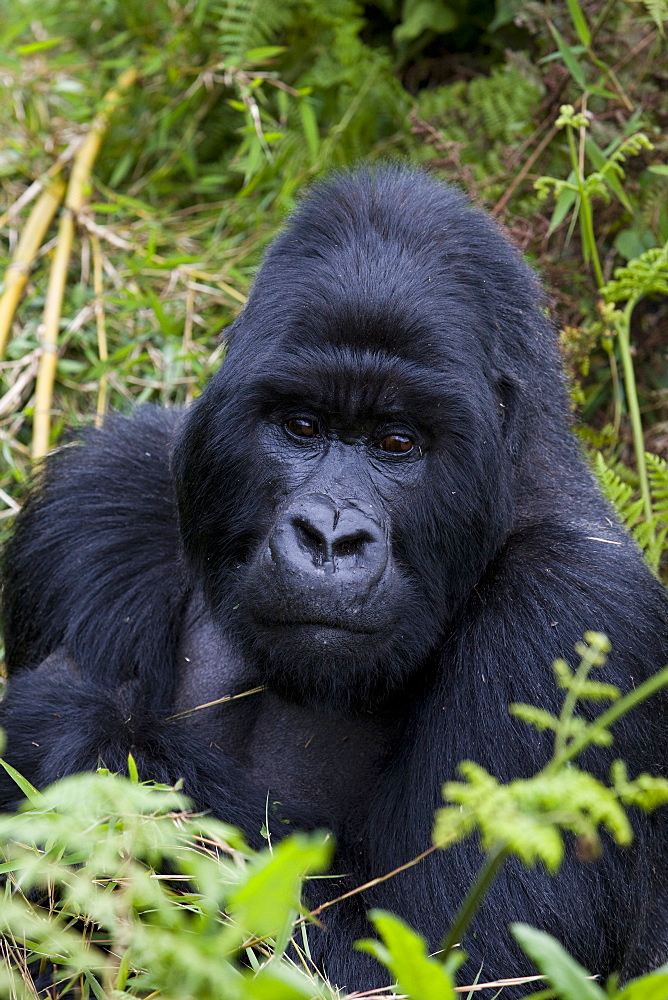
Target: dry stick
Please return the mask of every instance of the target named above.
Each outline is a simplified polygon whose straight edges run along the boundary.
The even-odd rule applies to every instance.
[[[45,235],[65,192],[65,182],[59,178],[47,187],[34,206],[25,224],[12,260],[6,271],[4,281],[5,289],[0,300],[0,361],[3,358],[11,327],[12,320],[22,292],[27,282],[29,271]]]
[[[501,213],[519,185],[524,179],[531,169],[535,162],[552,140],[558,131],[554,125],[546,134],[530,156],[528,157],[523,166],[505,191],[503,195],[492,209],[491,214],[495,217]]]
[[[95,301],[94,307],[95,312],[99,360],[102,364],[108,360],[108,355],[103,296],[102,261],[100,243],[98,236],[91,233],[90,237],[93,260],[93,274]],[[98,391],[95,426],[101,428],[106,410],[107,391],[108,381],[108,374],[106,370],[101,374]]]
[[[39,362],[35,395],[31,454],[33,459],[41,458],[48,452],[50,433],[50,418],[52,397],[57,361],[57,337],[68,267],[74,232],[74,219],[71,211],[67,207],[61,216],[56,247],[50,271],[43,318],[42,351]]]
[[[237,700],[252,695],[265,691],[267,689],[265,685],[261,685],[234,695],[227,695],[212,701],[202,704],[167,717],[164,721],[171,721],[176,719],[188,717],[198,711]]]
[[[101,109],[94,119],[84,140],[74,158],[65,200],[65,209],[61,216],[56,248],[51,268],[44,312],[44,327],[40,365],[37,378],[35,398],[32,449],[32,459],[40,459],[46,454],[49,446],[52,398],[56,372],[58,333],[67,276],[67,270],[73,244],[75,218],[83,206],[87,191],[90,174],[111,114],[118,104],[123,92],[136,81],[137,69],[131,68],[122,73],[115,87],[104,96]]]
[[[184,365],[186,376],[190,376],[192,372],[192,364],[190,357],[193,347],[192,337],[195,303],[195,292],[192,287],[192,283],[186,279],[186,300],[185,309],[186,311],[182,344],[182,350],[185,356]],[[186,384],[186,402],[191,402],[192,398],[192,384],[189,380]]]
[[[383,875],[370,880],[335,898],[326,901],[314,909],[306,913],[295,921],[294,926],[296,928],[308,920],[313,920],[317,925],[322,926],[316,918],[324,910],[346,899],[359,894],[382,883],[411,868],[439,849],[442,849],[454,838],[450,837],[445,841],[434,844],[407,862],[397,867]],[[265,937],[254,937],[244,943],[244,947],[251,947],[263,941]]]
[[[375,878],[333,899],[327,901],[309,912],[308,916],[312,918],[318,916],[323,910],[348,898],[356,895],[386,881],[400,873],[414,866],[438,849],[443,847],[442,842],[437,845],[433,845],[428,848],[409,861],[397,867],[391,871],[381,876]],[[300,922],[306,918],[301,918]]]
[[[12,222],[26,205],[40,194],[44,188],[50,186],[50,182],[60,173],[65,163],[72,159],[83,140],[81,136],[73,140],[41,176],[28,186],[23,192],[0,217],[0,228]]]

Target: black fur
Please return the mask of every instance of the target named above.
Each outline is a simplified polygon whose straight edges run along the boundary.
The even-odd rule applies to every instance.
[[[248,303],[232,330],[228,357],[202,396],[186,414],[142,407],[132,418],[116,417],[53,457],[23,511],[6,562],[5,613],[10,684],[2,712],[10,761],[38,785],[102,761],[121,770],[131,748],[144,778],[183,779],[192,798],[258,840],[267,801],[279,801],[276,831],[327,823],[339,837],[338,883],[317,882],[312,903],[391,870],[427,847],[440,788],[463,758],[473,759],[504,779],[531,774],[544,763],[550,742],[508,715],[507,704],[520,699],[554,710],[559,702],[550,665],[591,628],[606,632],[613,645],[605,677],[627,691],[668,661],[668,624],[664,594],[594,486],[571,433],[555,342],[534,277],[492,223],[453,191],[414,173],[387,168],[338,176],[309,195],[268,252]],[[519,974],[529,968],[504,930],[516,918],[550,930],[593,972],[633,975],[667,958],[665,816],[638,819],[635,846],[626,852],[608,846],[600,861],[584,864],[571,855],[557,878],[508,864],[464,943],[483,980]],[[480,851],[473,841],[437,855],[379,887],[324,913],[325,930],[311,930],[313,956],[333,981],[353,989],[382,984],[384,972],[350,943],[368,932],[363,910],[374,904],[396,910],[437,945],[480,864]],[[632,769],[665,773],[668,729],[663,701],[655,699],[615,726],[616,746],[589,753],[584,763],[603,776],[613,756],[624,757]],[[173,722],[168,715],[263,682],[266,692]],[[0,791],[6,806],[17,796],[6,779]],[[413,446],[405,453],[388,450],[399,439]]]

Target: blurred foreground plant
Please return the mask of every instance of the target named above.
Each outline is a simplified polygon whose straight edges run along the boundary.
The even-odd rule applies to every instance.
[[[0,870],[7,877],[0,917],[6,961],[0,972],[0,997],[36,997],[32,978],[46,973],[58,998],[76,988],[82,997],[160,997],[188,1000],[285,1000],[337,996],[310,965],[306,936],[293,935],[310,916],[300,904],[301,879],[326,868],[333,845],[326,833],[292,835],[259,854],[250,851],[239,832],[216,820],[189,812],[187,800],[175,789],[139,783],[130,757],[130,780],[104,772],[69,777],[40,793],[4,762],[28,799],[17,815],[0,817],[0,835],[4,857]],[[429,956],[424,940],[394,915],[376,910],[369,915],[381,938],[357,943],[388,968],[400,991],[414,1000],[446,1000],[469,988],[453,985],[466,952],[457,947],[504,860],[512,853],[528,866],[541,862],[554,873],[563,859],[565,834],[575,835],[594,854],[601,849],[600,830],[604,828],[619,845],[629,845],[633,834],[625,809],[631,805],[649,811],[668,803],[668,780],[641,774],[630,780],[623,762],[613,762],[609,785],[574,765],[573,760],[587,747],[612,744],[611,726],[632,708],[668,684],[668,667],[628,694],[589,676],[605,662],[609,643],[600,633],[588,633],[577,647],[581,662],[573,671],[563,659],[554,662],[555,679],[565,695],[559,716],[530,705],[512,705],[511,712],[537,729],[554,733],[552,757],[537,775],[503,785],[473,761],[459,765],[464,782],[449,782],[443,787],[447,805],[436,813],[434,845],[445,849],[475,832],[487,854],[479,875],[451,924],[438,957]],[[668,993],[668,967],[618,989],[613,981],[605,994],[548,934],[517,924],[512,933],[552,986],[537,996],[581,1000],[664,1000]],[[577,711],[581,700],[612,703],[592,720]],[[541,976],[497,982],[497,989]],[[292,959],[285,955],[292,936]]]
[[[317,996],[331,997],[331,991],[287,962],[281,960],[299,910],[302,876],[326,867],[332,849],[327,833],[293,835],[258,855],[250,851],[239,832],[221,822],[188,812],[188,801],[175,790],[100,772],[69,777],[40,793],[21,781],[29,797],[18,815],[0,817],[3,862],[0,867],[6,878],[0,917],[6,960],[0,971],[0,997],[36,997],[33,977],[47,976],[57,997],[73,990],[80,997],[145,997],[156,994],[176,1000],[295,1000]]]
[[[544,768],[533,777],[500,784],[489,772],[469,760],[459,767],[465,782],[447,782],[442,790],[448,805],[436,813],[433,842],[444,848],[475,833],[487,855],[479,874],[448,931],[438,957],[429,956],[425,941],[394,915],[377,910],[370,914],[383,942],[370,940],[358,943],[389,968],[402,990],[415,1000],[444,1000],[455,996],[454,976],[467,955],[457,946],[506,858],[513,853],[528,867],[540,862],[554,874],[564,857],[564,835],[573,833],[593,855],[601,851],[600,830],[604,828],[619,845],[629,846],[633,832],[625,808],[633,805],[648,812],[668,803],[668,780],[642,773],[630,781],[622,761],[612,763],[610,786],[572,764],[574,759],[588,747],[613,743],[611,726],[641,702],[668,684],[668,666],[625,696],[614,686],[590,679],[591,671],[604,665],[610,646],[605,636],[590,631],[576,648],[581,660],[574,672],[563,659],[554,662],[556,684],[566,693],[558,716],[532,705],[510,705],[510,712],[540,731],[554,732],[553,754]],[[552,987],[536,996],[580,1000],[664,1000],[668,993],[668,967],[617,989],[613,981],[605,993],[550,935],[518,923],[511,928],[520,945]],[[579,701],[614,703],[591,722],[577,712]],[[501,988],[527,979],[487,984]]]

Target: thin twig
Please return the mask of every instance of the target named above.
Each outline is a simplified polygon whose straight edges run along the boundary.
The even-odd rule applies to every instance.
[[[443,847],[443,844],[431,846],[409,861],[402,865],[383,875],[373,879],[335,898],[327,901],[317,907],[308,914],[309,917],[316,917],[324,910],[346,899],[358,894],[386,881],[400,873],[414,866],[438,849]]]
[[[93,259],[93,274],[95,299],[94,308],[95,315],[99,358],[102,365],[108,361],[108,351],[105,320],[103,293],[102,260],[99,237],[91,233],[90,237]],[[106,370],[101,373],[98,390],[95,425],[101,428],[106,410],[108,379],[108,374]]]
[[[192,385],[189,378],[192,374],[192,363],[191,356],[193,348],[192,334],[193,328],[193,320],[195,308],[195,283],[186,282],[186,295],[184,328],[182,342],[182,348],[184,355],[184,369],[188,379],[185,399],[188,404],[192,398]]]
[[[24,226],[13,258],[6,271],[4,281],[5,289],[0,299],[0,360],[3,358],[11,327],[12,320],[22,292],[27,282],[30,269],[50,224],[62,200],[65,190],[65,182],[59,178],[49,185],[35,204]]]
[[[515,176],[507,188],[502,196],[492,209],[491,213],[495,218],[501,213],[519,185],[527,175],[533,166],[535,162],[552,140],[558,131],[556,126],[552,126],[532,153],[527,159],[521,169]]]
[[[45,187],[50,187],[53,180],[60,172],[64,164],[71,160],[83,140],[83,135],[73,140],[41,176],[31,183],[9,208],[0,217],[0,229],[13,221],[27,204],[40,194]]]
[[[256,687],[234,695],[228,695],[207,703],[205,703],[167,717],[164,721],[170,721],[181,718],[187,717],[198,711],[208,708],[223,704],[262,692],[267,689],[265,685],[261,685]]]

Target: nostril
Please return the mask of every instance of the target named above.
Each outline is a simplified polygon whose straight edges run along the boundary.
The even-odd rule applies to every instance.
[[[326,539],[321,531],[307,520],[301,517],[296,517],[292,519],[292,524],[297,542],[305,550],[309,553],[316,564],[321,564],[326,560],[328,547]]]
[[[309,593],[320,588],[349,586],[358,594],[379,580],[386,568],[390,552],[389,540],[383,524],[368,515],[365,510],[346,501],[336,504],[328,498],[313,494],[292,503],[281,513],[270,535],[269,550],[274,569],[299,576],[301,584]]]
[[[334,558],[341,558],[361,556],[367,547],[373,542],[373,538],[369,532],[365,531],[358,531],[346,535],[336,540],[332,546],[332,553]]]

